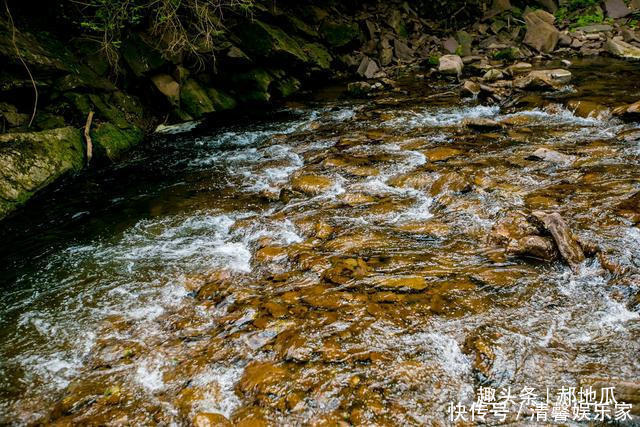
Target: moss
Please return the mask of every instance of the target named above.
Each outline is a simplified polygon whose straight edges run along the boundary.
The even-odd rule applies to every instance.
[[[319,69],[325,70],[329,70],[331,67],[331,63],[333,59],[331,55],[321,44],[317,43],[306,43],[303,47],[309,58],[311,63],[315,64]]]
[[[242,44],[243,49],[256,56],[267,57],[277,54],[284,55],[306,63],[309,59],[298,43],[291,37],[279,28],[257,20],[249,24],[244,26],[239,30],[239,35],[243,43]]]
[[[92,111],[93,107],[88,95],[75,92],[68,92],[63,95],[73,106],[77,112],[86,117],[90,111]]]
[[[207,94],[211,100],[216,111],[221,111],[234,109],[237,105],[236,100],[227,94],[214,88],[207,89]]]
[[[142,141],[144,135],[142,130],[136,127],[131,127],[123,129],[109,122],[99,124],[92,129],[91,134],[97,156],[104,156],[112,161],[118,160],[122,154],[138,144]]]
[[[355,23],[348,24],[346,23],[324,23],[321,28],[321,32],[324,38],[332,47],[337,48],[345,46],[349,44],[360,37],[360,31],[359,26]]]
[[[35,120],[35,124],[38,128],[42,130],[58,128],[65,126],[65,121],[63,117],[45,112],[37,113]]]
[[[293,30],[310,37],[315,38],[320,37],[317,31],[300,19],[293,15],[289,14],[285,17],[289,25]]]
[[[81,130],[70,127],[66,127],[38,132],[7,134],[0,135],[0,219],[24,203],[38,191],[68,172],[81,170],[84,163],[84,148]]]
[[[513,47],[509,47],[498,51],[493,54],[493,58],[497,60],[504,60],[511,61],[515,60],[520,56],[520,52],[518,48]]]
[[[236,87],[240,88],[240,92],[238,99],[243,102],[266,102],[270,100],[269,88],[274,79],[274,77],[267,71],[261,68],[257,68],[245,73],[235,75],[232,80]]]
[[[90,100],[95,107],[97,111],[97,118],[101,118],[105,120],[113,123],[119,127],[124,129],[129,127],[129,122],[126,118],[123,112],[111,105],[111,103],[106,102],[101,96],[93,94],[89,95]]]
[[[214,105],[204,89],[193,79],[188,79],[183,85],[181,89],[181,108],[192,117],[197,119],[208,113],[214,112],[215,110]]]
[[[279,94],[282,98],[286,98],[297,92],[301,86],[301,82],[294,77],[289,76],[282,79],[278,80],[275,86]]]
[[[122,57],[135,75],[139,77],[151,71],[158,69],[166,62],[160,53],[155,49],[144,41],[142,39],[139,35],[131,35],[123,44],[121,51]]]
[[[428,64],[432,66],[438,66],[439,64],[439,56],[435,55],[431,55],[428,59]]]

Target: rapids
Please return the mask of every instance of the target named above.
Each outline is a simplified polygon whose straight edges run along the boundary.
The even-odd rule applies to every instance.
[[[266,420],[277,425],[343,420],[353,424],[399,424],[447,423],[449,402],[470,402],[481,384],[515,389],[577,386],[601,378],[636,382],[640,381],[640,228],[616,207],[640,189],[640,139],[620,138],[636,127],[605,115],[581,118],[566,107],[570,100],[591,100],[609,107],[640,99],[639,66],[607,61],[577,63],[572,85],[558,94],[528,95],[513,107],[483,106],[456,96],[432,97],[452,89],[445,83],[430,88],[424,81],[407,76],[401,81],[404,92],[387,92],[368,102],[336,98],[333,89],[278,110],[185,134],[156,136],[125,163],[90,173],[30,203],[20,216],[2,224],[0,261],[0,422],[17,425],[66,419],[81,424],[188,424],[198,412],[215,412],[235,421]],[[544,263],[507,256],[488,241],[493,225],[512,211],[559,211],[578,236],[596,243],[619,270],[604,269],[599,258],[588,258],[575,272],[559,261]],[[576,157],[571,165],[530,160],[530,153],[542,146]],[[502,130],[477,132],[460,125],[469,117],[483,117],[506,123]]]

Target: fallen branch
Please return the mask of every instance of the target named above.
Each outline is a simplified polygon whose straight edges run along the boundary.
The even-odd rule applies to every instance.
[[[92,159],[92,153],[93,149],[91,136],[90,135],[90,131],[94,113],[93,111],[90,111],[88,115],[86,123],[84,129],[84,136],[86,143],[86,161],[87,167]]]

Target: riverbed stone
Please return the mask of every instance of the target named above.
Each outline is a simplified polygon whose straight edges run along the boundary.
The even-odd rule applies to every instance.
[[[621,40],[613,39],[609,39],[606,43],[606,47],[608,52],[615,56],[625,59],[634,60],[640,60],[640,48],[628,43]]]
[[[396,277],[384,277],[374,280],[375,285],[381,289],[394,290],[406,290],[419,291],[427,288],[428,284],[425,278],[420,276],[400,276]]]
[[[79,171],[83,167],[85,150],[81,130],[69,127],[37,132],[0,134],[0,219],[4,217],[23,204],[37,192],[52,182],[69,172]]]
[[[216,413],[205,413],[203,412],[196,415],[193,420],[193,427],[230,427],[233,425],[231,423],[224,415]]]
[[[557,89],[566,84],[572,79],[572,74],[568,70],[560,69],[556,69],[552,70],[538,70],[530,72],[527,76],[521,77],[514,81],[514,86],[521,89],[537,90],[536,89],[542,90]]]
[[[313,175],[308,174],[304,175],[300,175],[293,178],[291,182],[291,186],[292,190],[296,191],[312,196],[318,195],[324,193],[332,187],[333,183],[331,179],[327,177],[319,175]]]
[[[441,74],[447,75],[451,75],[460,76],[464,67],[462,59],[457,55],[445,55],[439,58],[439,67],[438,69]]]
[[[640,101],[639,101],[632,104],[620,106],[615,108],[612,112],[613,115],[620,117],[624,119],[637,120],[640,116]]]
[[[542,223],[547,231],[551,234],[561,255],[574,271],[577,269],[580,264],[586,259],[582,248],[560,214],[556,212],[548,214],[541,211],[536,211],[532,213],[533,217]]]

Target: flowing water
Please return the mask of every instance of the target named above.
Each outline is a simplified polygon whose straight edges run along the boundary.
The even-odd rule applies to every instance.
[[[354,424],[447,424],[449,402],[470,402],[480,386],[555,389],[601,379],[637,383],[640,378],[640,323],[639,312],[640,232],[637,212],[622,203],[640,189],[640,136],[622,138],[638,126],[603,115],[580,118],[566,107],[569,100],[595,101],[608,107],[640,99],[639,66],[609,61],[576,64],[573,85],[556,94],[528,95],[513,107],[484,106],[446,94],[453,87],[406,76],[399,91],[384,92],[371,101],[346,101],[330,92],[288,108],[187,135],[156,136],[125,163],[83,176],[32,202],[19,217],[3,224],[0,269],[0,422],[18,425],[59,420],[81,424],[186,425],[199,412],[217,412],[237,422],[288,424],[344,421]],[[495,224],[513,212],[558,211],[579,237],[597,243],[606,258],[589,258],[575,272],[561,262],[537,262],[510,256],[489,237]],[[576,157],[572,164],[533,161],[528,155],[542,146]],[[477,132],[460,125],[468,117],[488,117],[506,123],[502,130]]]

